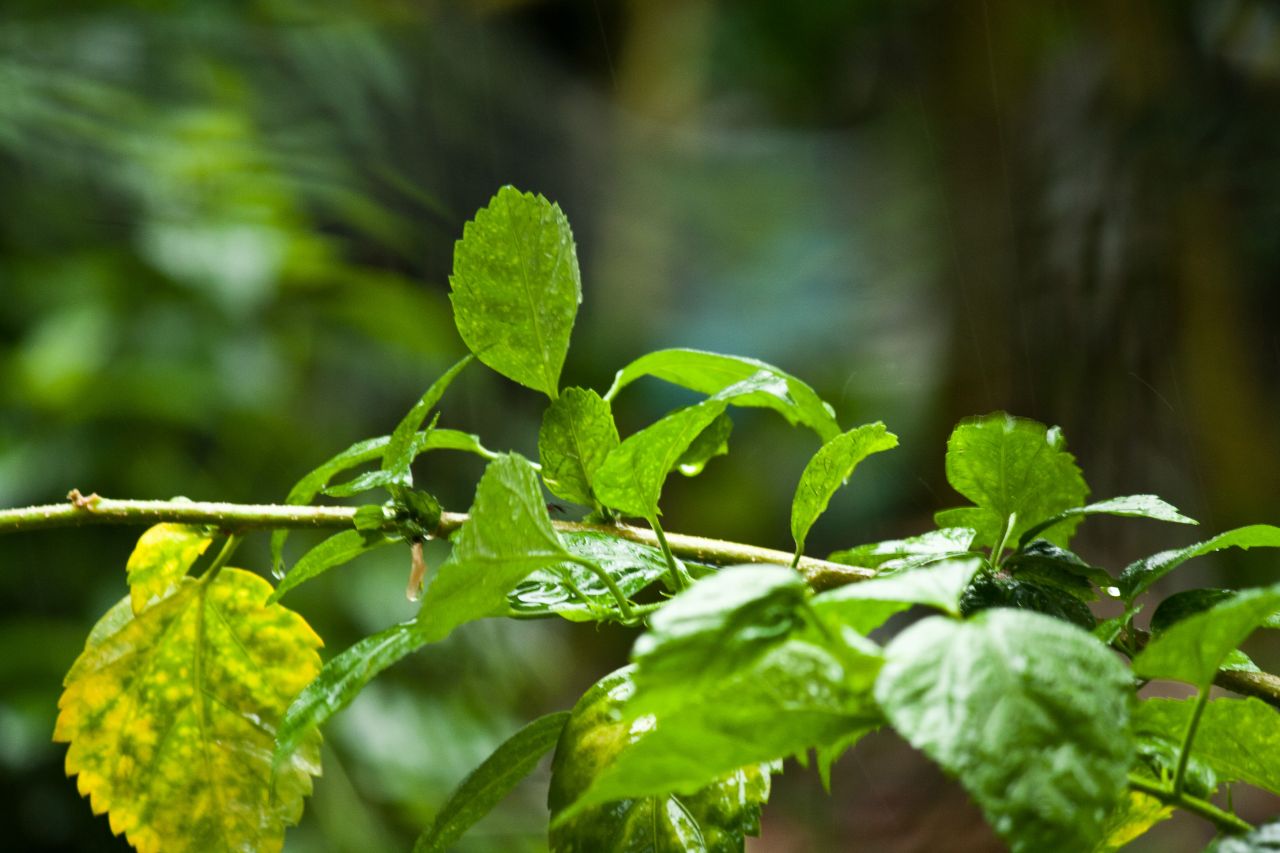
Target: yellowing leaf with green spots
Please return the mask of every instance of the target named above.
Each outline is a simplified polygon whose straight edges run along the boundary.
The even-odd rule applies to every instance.
[[[127,597],[101,618],[66,678],[54,740],[69,743],[65,766],[96,814],[108,812],[111,829],[142,851],[280,851],[285,827],[297,822],[319,766],[319,735],[314,733],[273,774],[272,759],[276,727],[289,702],[320,671],[319,638],[299,615],[279,605],[265,604],[272,587],[254,574],[227,567],[210,580],[181,578],[171,593],[134,615]]]
[[[213,540],[214,536],[206,528],[175,524],[157,524],[149,529],[140,537],[126,565],[127,578],[131,588],[132,609],[134,614],[139,614],[152,598],[162,597],[185,576],[191,567]]]

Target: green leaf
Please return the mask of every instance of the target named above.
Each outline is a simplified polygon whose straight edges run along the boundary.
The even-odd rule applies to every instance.
[[[1164,576],[1188,560],[1231,547],[1238,547],[1246,550],[1253,547],[1280,547],[1280,527],[1258,524],[1239,528],[1225,532],[1203,542],[1183,548],[1165,551],[1132,563],[1124,570],[1117,584],[1126,600],[1131,601]]]
[[[499,455],[484,447],[476,435],[455,430],[434,428],[417,433],[410,457],[410,462],[418,456],[433,450],[453,450],[471,453],[489,460],[495,459]],[[392,471],[379,469],[365,472],[343,483],[324,487],[321,492],[327,496],[340,498],[358,495],[376,488],[388,489],[393,486],[406,484],[402,475]]]
[[[411,464],[415,456],[416,437],[420,428],[457,375],[472,361],[473,356],[468,355],[457,362],[436,380],[398,424],[391,435],[383,456],[381,468],[395,477],[397,485],[412,486]]]
[[[1246,637],[1274,615],[1280,607],[1280,583],[1270,587],[1245,591],[1209,609],[1183,619],[1152,639],[1133,661],[1133,672],[1144,678],[1162,678],[1189,683],[1206,689],[1228,654],[1237,649]]]
[[[780,644],[717,683],[690,684],[686,704],[650,715],[636,713],[653,705],[644,695],[646,687],[637,682],[636,692],[622,708],[622,721],[631,723],[628,742],[567,812],[570,817],[591,807],[629,797],[692,793],[738,767],[770,762],[816,747],[829,747],[865,733],[883,721],[872,696],[873,682],[883,662],[879,655],[850,652],[839,657],[824,647],[794,638]]]
[[[722,413],[711,424],[698,435],[677,461],[676,470],[686,477],[696,476],[702,472],[709,461],[715,457],[725,455],[729,452],[728,441],[733,429],[733,422],[727,413]]]
[[[1069,519],[1101,514],[1129,517],[1145,518],[1173,523],[1196,525],[1197,521],[1181,514],[1177,509],[1157,496],[1148,494],[1141,494],[1113,498],[1080,507],[1070,508],[1025,530],[1020,540],[1020,545],[1025,545],[1037,535],[1054,526]]]
[[[315,737],[317,728],[348,705],[376,675],[428,642],[417,623],[411,621],[396,625],[359,641],[328,662],[314,679],[307,683],[285,712],[275,739],[275,764],[280,764]]]
[[[635,692],[629,668],[612,673],[593,686],[576,705],[555,753],[548,801],[552,817],[549,842],[552,853],[683,853],[690,850],[711,853],[742,853],[744,836],[758,834],[760,810],[769,797],[771,767],[758,765],[743,767],[689,795],[662,793],[653,796],[629,798],[581,811],[576,817],[565,813],[633,740],[629,725],[618,719],[619,708]]]
[[[505,614],[508,593],[531,572],[556,566],[572,557],[551,524],[538,480],[531,463],[516,454],[507,454],[488,464],[478,486],[469,519],[453,537],[453,551],[427,587],[418,621],[431,642],[444,638],[457,626],[474,619]]]
[[[1085,602],[1096,600],[1097,596],[1093,588],[1095,584],[1101,587],[1109,587],[1113,580],[1105,570],[1091,566],[1074,553],[1042,539],[1038,539],[1022,547],[1004,562],[1003,569],[1021,580],[1028,580],[1044,586],[1050,586],[1072,595]]]
[[[1048,585],[1027,579],[983,574],[975,578],[961,600],[961,611],[965,616],[995,608],[1008,608],[1036,612],[1077,625],[1091,632],[1096,627],[1097,621],[1087,604],[1076,594],[1054,585]]]
[[[770,408],[780,413],[792,424],[802,424],[814,430],[826,442],[837,436],[841,432],[831,407],[820,398],[810,386],[773,366],[758,360],[691,349],[669,349],[650,353],[632,362],[617,373],[613,385],[604,397],[611,401],[621,389],[636,379],[648,375],[705,394],[714,395],[738,383],[761,374],[768,380],[752,393],[734,397],[730,402],[737,406]]]
[[[806,466],[802,474],[793,499],[791,517],[791,532],[797,546],[797,551],[802,553],[809,530],[827,507],[832,496],[847,480],[858,464],[872,454],[896,447],[899,440],[880,422],[860,426],[837,436],[823,445]]]
[[[938,526],[974,527],[976,546],[995,546],[1000,539],[1011,516],[1017,516],[1009,538],[1013,541],[1036,524],[1069,508],[1081,506],[1089,491],[1072,455],[1067,452],[1061,430],[1001,412],[960,422],[948,441],[946,460],[947,479],[955,490],[973,502],[976,506],[942,511],[934,516]],[[1074,516],[1056,525],[1044,538],[1065,547],[1080,519]]]
[[[1214,589],[1194,589],[1183,591],[1170,596],[1161,602],[1152,616],[1149,630],[1154,634],[1162,633],[1178,622],[1190,616],[1208,609],[1237,595],[1238,590]],[[1261,621],[1260,628],[1280,629],[1280,610]]]
[[[861,545],[831,554],[828,559],[834,562],[877,569],[886,572],[909,568],[939,559],[960,556],[970,549],[975,533],[973,528],[940,528],[918,536]]]
[[[226,567],[210,579],[182,579],[169,593],[134,616],[126,597],[99,622],[66,678],[54,740],[68,743],[67,774],[79,774],[79,788],[96,813],[108,812],[113,833],[123,833],[139,851],[280,851],[286,826],[297,822],[319,766],[319,736],[314,732],[299,741],[292,759],[273,768],[270,759],[276,727],[288,702],[319,670],[319,639],[299,614],[265,602],[272,587],[252,573]]]
[[[655,423],[630,436],[611,452],[596,473],[594,484],[595,494],[603,504],[625,514],[652,520],[660,514],[658,503],[666,477],[698,435],[709,426],[724,410],[727,404],[723,399],[710,398],[702,402],[671,413]]]
[[[595,475],[607,456],[619,443],[619,437],[609,404],[593,391],[569,387],[544,413],[538,439],[538,447],[544,481],[551,492],[561,498],[589,507],[597,505],[592,485]]]
[[[631,655],[638,666],[636,677],[643,706],[634,709],[636,713],[649,713],[684,703],[706,685],[718,682],[786,639],[803,621],[801,610],[809,591],[802,576],[786,567],[758,565],[746,565],[727,568],[697,582],[665,604],[650,617],[650,629],[637,639]]]
[[[615,615],[618,607],[612,594],[595,572],[578,563],[562,563],[554,567],[533,572],[517,585],[508,595],[508,613],[518,615],[557,614],[570,621],[593,621]],[[655,548],[607,534],[588,531],[560,533],[561,539],[568,552],[590,562],[613,578],[623,595],[631,597],[667,574],[668,566],[661,552]]]
[[[813,598],[812,605],[819,613],[851,626],[859,633],[864,634],[877,627],[889,616],[914,604],[929,606],[954,615],[960,615],[960,599],[984,561],[975,556],[937,562],[930,565],[847,585],[819,594]],[[885,610],[883,603],[895,603],[902,605]]]
[[[1127,731],[1132,683],[1127,670],[1107,648],[1082,630],[1035,613],[992,609],[964,622],[936,617],[919,622],[896,637],[886,650],[887,662],[876,684],[876,696],[896,731],[959,779],[983,810],[990,824],[1014,851],[1089,850],[1101,837],[1105,821],[1124,793],[1134,748]]]
[[[1102,839],[1094,849],[1092,853],[1115,853],[1144,834],[1153,826],[1171,817],[1174,811],[1173,806],[1167,806],[1155,798],[1141,792],[1130,790],[1109,816],[1103,828]]]
[[[1204,853],[1280,853],[1280,821],[1275,821],[1259,827],[1244,836],[1228,836],[1219,838],[1206,849]]]
[[[481,362],[510,379],[555,399],[578,307],[582,299],[579,267],[571,229],[560,207],[540,195],[526,194],[506,185],[465,225],[462,239],[456,243],[450,284],[455,321],[462,339]]]
[[[316,577],[332,568],[342,565],[365,553],[387,544],[392,541],[378,531],[366,531],[352,529],[341,531],[327,538],[306,553],[282,579],[268,600],[273,603],[279,600],[286,592],[303,583]]]
[[[1238,699],[1221,698],[1209,701],[1205,707],[1193,740],[1191,757],[1213,773],[1219,782],[1244,782],[1280,795],[1280,711],[1255,698]],[[1196,700],[1177,700],[1160,698],[1138,702],[1134,714],[1134,732],[1142,740],[1162,742],[1172,755],[1177,755]]]
[[[443,853],[472,826],[489,812],[526,776],[535,768],[544,755],[555,746],[570,716],[569,712],[559,712],[540,717],[525,726],[505,741],[455,788],[436,815],[431,826],[420,835],[414,847],[414,853]]]
[[[131,591],[131,605],[135,615],[141,612],[152,599],[163,597],[186,576],[191,567],[214,539],[211,529],[177,524],[157,524],[142,534],[127,562],[126,571]]]

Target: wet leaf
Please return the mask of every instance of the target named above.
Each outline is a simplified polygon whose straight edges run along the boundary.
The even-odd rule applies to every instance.
[[[1176,593],[1163,600],[1153,613],[1150,624],[1150,631],[1154,634],[1162,633],[1173,625],[1190,616],[1208,609],[1237,595],[1239,591],[1222,589],[1193,589]],[[1263,620],[1259,627],[1275,629],[1280,628],[1280,609]]]
[[[577,563],[562,563],[554,567],[533,572],[517,585],[508,595],[508,613],[529,615],[555,613],[570,621],[594,621],[616,613],[616,603],[611,593],[595,572]],[[564,547],[571,553],[589,561],[609,574],[625,596],[631,597],[666,575],[668,568],[662,553],[655,548],[607,534],[586,531],[560,533]]]
[[[412,458],[434,450],[453,450],[471,453],[491,461],[499,455],[485,448],[476,435],[454,430],[434,427],[426,431],[417,433],[412,450]],[[378,488],[387,489],[394,485],[403,485],[403,477],[392,471],[378,469],[362,473],[345,482],[323,488],[321,494],[332,497],[351,497]]]
[[[1098,622],[1087,604],[1076,594],[1059,587],[1017,577],[1006,577],[983,574],[975,578],[961,600],[961,611],[965,616],[994,608],[1008,608],[1036,612],[1077,625],[1092,632]]]
[[[512,380],[555,399],[581,295],[579,266],[570,225],[560,208],[540,195],[527,194],[508,186],[501,189],[464,227],[463,238],[456,243],[450,286],[455,321],[462,339],[481,362]]]
[[[113,832],[123,833],[139,851],[280,851],[285,827],[298,821],[313,775],[319,773],[319,736],[313,732],[298,741],[295,754],[273,770],[271,758],[276,727],[288,703],[319,670],[319,639],[300,616],[278,605],[265,603],[272,587],[252,573],[226,567],[211,580],[184,579],[166,596],[134,616],[126,598],[101,620],[67,676],[54,738],[69,743],[66,765],[96,813],[108,812]]]
[[[293,588],[322,574],[332,568],[343,565],[361,555],[393,541],[380,532],[352,529],[341,531],[327,538],[306,553],[281,580],[269,600],[274,603]]]
[[[1132,685],[1128,671],[1105,646],[1080,629],[1038,614],[1002,609],[985,612],[963,623],[935,616],[918,623],[897,636],[886,649],[887,662],[876,685],[876,697],[898,733],[959,779],[983,810],[990,824],[1016,853],[1047,850],[1088,850],[1101,839],[1105,822],[1123,795],[1134,752],[1127,726]]]
[[[1280,584],[1270,587],[1245,591],[1206,610],[1183,619],[1152,639],[1133,661],[1133,672],[1144,678],[1161,678],[1186,682],[1204,688],[1208,686],[1225,659],[1256,629],[1280,610]]]
[[[821,614],[853,627],[859,633],[866,634],[893,613],[915,604],[928,606],[959,616],[961,596],[983,564],[982,558],[975,556],[942,561],[926,566],[843,586],[815,596],[811,605]],[[882,603],[896,603],[902,605],[880,617]]]
[[[709,461],[718,456],[727,455],[729,451],[728,440],[733,430],[733,422],[727,413],[721,413],[710,425],[697,436],[688,448],[680,457],[676,465],[676,471],[687,477],[696,476],[702,472]]]
[[[1016,542],[1021,534],[1062,511],[1082,505],[1089,491],[1073,456],[1066,451],[1065,441],[1058,427],[1049,428],[1037,422],[1000,413],[962,421],[952,433],[947,446],[946,465],[947,480],[956,491],[973,502],[975,506],[942,511],[934,517],[939,526],[973,527],[976,531],[975,546],[994,546],[1002,536],[1011,516],[1016,516],[1009,541]],[[1080,518],[1071,516],[1047,531],[1044,538],[1065,548]]]
[[[391,435],[383,455],[381,469],[393,475],[396,485],[411,486],[412,482],[411,464],[415,456],[418,430],[426,420],[456,376],[472,361],[473,356],[468,355],[457,362],[436,380],[397,425]],[[427,432],[431,432],[434,427],[434,420]]]
[[[1111,586],[1112,577],[1104,570],[1090,565],[1074,553],[1038,538],[1020,549],[1003,563],[1002,568],[1019,579],[1054,588],[1087,602],[1097,600],[1094,585],[1102,587]]]
[[[1225,532],[1203,542],[1183,548],[1165,551],[1132,563],[1124,570],[1117,584],[1126,600],[1131,601],[1164,576],[1188,560],[1231,547],[1238,547],[1246,550],[1253,547],[1280,547],[1280,527],[1258,524],[1239,528]]]
[[[619,437],[609,404],[593,391],[579,388],[569,388],[545,410],[539,434],[538,443],[544,481],[551,492],[560,498],[589,507],[597,505],[592,485],[595,475],[607,456],[619,443]]]
[[[549,842],[552,853],[682,853],[699,850],[708,853],[742,853],[745,836],[759,834],[760,808],[769,797],[771,767],[756,765],[739,769],[689,795],[662,793],[653,796],[633,797],[587,809],[576,816],[565,817],[565,810],[589,788],[600,773],[605,772],[632,739],[629,726],[618,719],[619,708],[635,690],[628,667],[603,678],[579,700],[557,746],[548,801],[552,817]]]
[[[832,496],[847,480],[858,464],[872,454],[894,448],[898,443],[897,437],[888,431],[882,422],[857,427],[832,439],[822,446],[806,465],[796,489],[792,504],[791,519],[791,532],[799,552],[803,552],[808,532],[827,507]]]
[[[431,825],[418,837],[413,853],[443,853],[472,826],[491,811],[514,787],[534,769],[545,754],[554,748],[570,716],[569,712],[558,712],[541,717],[529,723],[505,741],[460,783],[437,813]]]
[[[1191,758],[1212,773],[1217,782],[1243,782],[1280,795],[1280,711],[1257,699],[1218,698],[1208,702],[1202,714],[1192,745]],[[1137,702],[1133,725],[1135,734],[1143,741],[1162,743],[1170,756],[1176,757],[1179,753],[1195,701],[1158,698]]]
[[[131,603],[134,614],[139,614],[152,599],[163,597],[186,576],[191,567],[206,550],[215,537],[209,528],[170,524],[157,524],[143,533],[128,560],[126,568],[127,579],[131,589]]]
[[[971,547],[975,534],[973,528],[941,528],[918,536],[861,545],[832,553],[827,559],[844,564],[877,569],[886,573],[905,568],[912,568],[924,562],[963,555]]]
[[[1022,534],[1020,544],[1025,545],[1043,531],[1069,519],[1101,514],[1128,517],[1144,518],[1174,523],[1196,525],[1197,521],[1181,514],[1176,508],[1155,495],[1141,494],[1113,498],[1079,507],[1072,507],[1031,527]]]
[[[734,406],[767,407],[779,412],[792,424],[802,424],[811,428],[826,442],[841,433],[832,409],[805,383],[769,364],[753,359],[690,349],[668,349],[650,353],[632,362],[617,373],[613,385],[604,397],[611,401],[620,390],[638,378],[648,375],[705,394],[714,395],[740,382],[763,373],[770,380],[749,394],[734,397],[731,401]]]

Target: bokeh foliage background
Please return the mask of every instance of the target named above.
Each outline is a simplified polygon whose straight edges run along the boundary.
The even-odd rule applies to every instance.
[[[407,0],[129,0],[7,0],[0,24],[0,506],[59,500],[71,486],[114,496],[275,500],[314,463],[358,438],[386,432],[433,377],[463,351],[447,310],[449,258],[464,221],[504,182],[546,194],[562,204],[577,233],[586,293],[565,380],[603,388],[620,364],[648,349],[685,344],[765,358],[809,380],[849,424],[884,418],[904,447],[860,471],[809,540],[811,554],[926,528],[932,511],[955,502],[942,474],[943,440],[958,417],[1000,408],[1062,425],[1098,496],[1155,490],[1215,530],[1280,517],[1280,11],[1262,0],[1146,0],[1026,3],[1015,0],[721,0],[411,2]],[[625,655],[627,633],[546,623],[481,624],[390,671],[329,728],[326,774],[289,850],[402,850],[468,768],[525,719],[563,706]],[[124,592],[122,567],[137,530],[86,529],[0,539],[0,804],[7,850],[121,849],[61,774],[62,750],[49,742],[59,683],[95,617]],[[965,795],[894,738],[875,736],[837,767],[834,800],[794,766],[779,782],[756,851],[999,849]],[[732,457],[667,490],[668,527],[787,548],[787,503],[814,439],[771,418],[739,413]],[[412,613],[402,594],[408,554],[379,552],[290,596],[335,650]],[[489,446],[534,454],[540,398],[476,368],[448,393],[443,424],[481,432]],[[543,788],[535,779],[472,835],[466,850],[541,849]],[[1099,520],[1076,543],[1089,559],[1114,567],[1197,534]],[[1223,554],[1167,581],[1166,588],[1275,580],[1274,554]],[[466,508],[480,463],[437,456],[418,476],[450,508]],[[687,398],[647,383],[620,402],[619,422],[628,431]],[[1200,849],[1204,827],[1181,817],[1159,829],[1146,850]],[[238,562],[265,571],[265,542],[258,536]],[[1250,652],[1274,672],[1280,654],[1256,640]],[[1265,818],[1278,804],[1262,799],[1241,810]]]

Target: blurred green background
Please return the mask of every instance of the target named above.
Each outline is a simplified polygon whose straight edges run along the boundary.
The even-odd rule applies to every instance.
[[[849,425],[883,418],[904,446],[864,467],[810,537],[811,554],[925,529],[933,510],[955,503],[941,470],[944,439],[957,418],[1000,408],[1062,425],[1097,495],[1158,491],[1214,531],[1280,516],[1280,10],[1261,0],[1022,2],[1015,0],[721,0],[413,2],[409,0],[63,0],[5,0],[0,30],[0,506],[61,500],[70,487],[120,497],[278,501],[302,472],[353,440],[387,431],[435,375],[464,351],[449,317],[447,275],[461,225],[504,182],[545,194],[562,204],[576,231],[586,293],[564,379],[603,388],[621,363],[652,348],[685,344],[768,359],[810,381]],[[627,631],[541,623],[476,623],[389,671],[329,727],[325,773],[289,851],[404,851],[456,781],[525,719],[563,706],[626,656]],[[0,847],[22,851],[124,849],[61,774],[62,748],[49,742],[60,681],[95,618],[125,592],[122,567],[139,530],[94,528],[0,538]],[[778,779],[756,851],[1000,849],[964,793],[891,735],[873,735],[837,766],[832,799],[797,766]],[[764,414],[738,413],[732,456],[666,490],[667,527],[787,548],[787,505],[814,438]],[[290,596],[334,650],[413,613],[403,594],[408,554],[378,552]],[[488,445],[535,454],[540,398],[476,368],[450,390],[441,424],[480,432]],[[543,848],[545,774],[525,784],[458,849],[511,852]],[[1078,537],[1078,551],[1105,566],[1196,539],[1197,531],[1100,519]],[[1275,554],[1220,554],[1165,581],[1160,590],[1275,581]],[[437,455],[418,475],[453,510],[467,507],[480,462]],[[629,432],[687,398],[659,383],[641,383],[619,401],[619,423]],[[1180,816],[1135,850],[1199,850],[1206,825]],[[255,537],[237,562],[266,572],[265,537]],[[1275,798],[1236,799],[1253,820],[1276,813]],[[1264,668],[1280,669],[1279,650],[1255,639],[1249,649]]]

